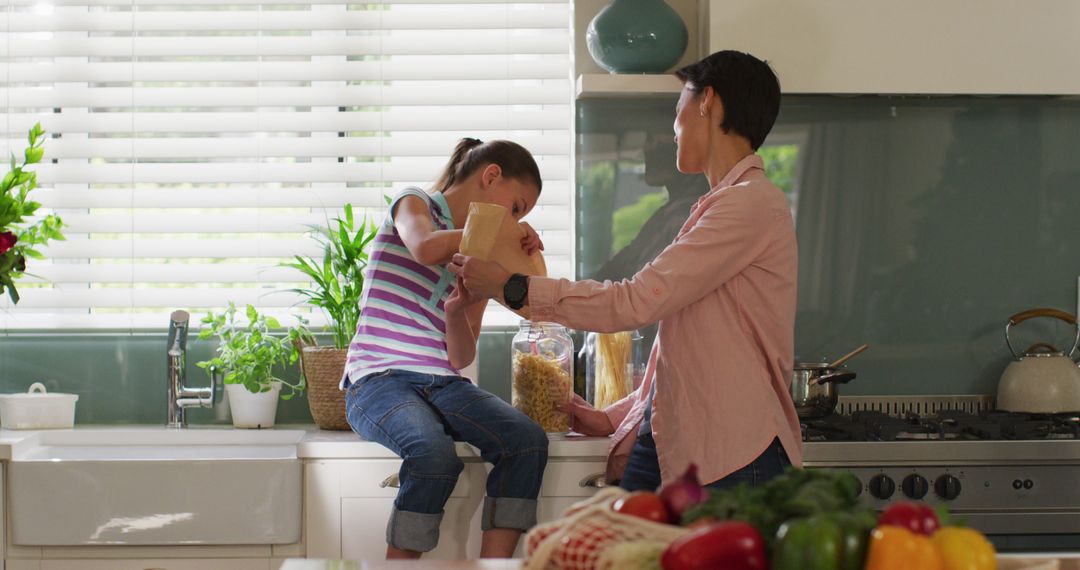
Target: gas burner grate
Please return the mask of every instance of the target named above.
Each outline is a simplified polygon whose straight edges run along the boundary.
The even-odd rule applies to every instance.
[[[901,417],[909,413],[925,416],[933,415],[944,410],[965,412],[976,415],[982,412],[993,410],[995,397],[984,395],[939,395],[937,396],[840,396],[836,410],[836,414],[849,415],[857,411],[877,411],[892,416]]]
[[[1005,412],[983,407],[993,402],[981,397],[937,397],[938,401],[923,401],[913,405],[907,402],[887,401],[877,397],[875,406],[869,397],[849,408],[855,408],[847,414],[837,413],[819,420],[806,422],[802,425],[804,441],[913,441],[936,440],[1021,440],[1080,439],[1080,414],[1030,414]],[[951,402],[958,404],[955,408],[942,407]]]

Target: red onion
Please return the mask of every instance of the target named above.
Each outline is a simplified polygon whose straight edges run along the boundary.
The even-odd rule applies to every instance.
[[[697,478],[697,468],[696,464],[691,463],[684,474],[677,479],[661,487],[659,494],[672,516],[673,521],[677,524],[681,519],[684,512],[691,507],[707,500],[707,494]]]

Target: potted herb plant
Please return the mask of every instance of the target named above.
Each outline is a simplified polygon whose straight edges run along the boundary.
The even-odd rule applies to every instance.
[[[238,316],[238,310],[234,303],[230,303],[228,308],[222,313],[209,312],[201,321],[204,325],[199,334],[200,341],[216,337],[219,341],[216,356],[210,360],[198,362],[197,366],[207,370],[209,374],[224,373],[223,380],[229,399],[229,405],[234,426],[240,428],[268,428],[274,426],[278,397],[287,400],[301,393],[304,388],[303,378],[292,384],[274,375],[274,368],[296,363],[298,355],[293,342],[302,339],[304,329],[294,328],[286,335],[274,336],[271,331],[282,327],[273,316],[260,315],[252,305],[247,305],[243,317]]]
[[[61,218],[53,214],[45,216],[31,223],[24,222],[24,218],[35,214],[42,204],[30,200],[28,196],[37,186],[37,174],[25,168],[40,162],[44,154],[45,133],[39,122],[28,131],[28,143],[21,166],[13,154],[10,161],[10,170],[0,182],[0,293],[7,292],[13,304],[17,304],[20,299],[14,281],[23,275],[27,268],[27,258],[40,259],[45,257],[35,248],[53,240],[64,240],[61,230],[63,223]]]
[[[350,430],[345,414],[344,394],[338,387],[344,371],[348,346],[356,330],[360,311],[359,305],[364,283],[364,271],[368,263],[367,247],[377,234],[378,228],[376,223],[365,220],[358,225],[351,204],[345,204],[342,216],[328,220],[326,226],[310,226],[310,237],[321,245],[323,253],[321,258],[295,256],[293,261],[282,265],[299,270],[311,283],[311,287],[291,289],[323,311],[334,342],[332,347],[317,347],[312,336],[303,332],[297,335],[297,343],[301,346],[301,366],[308,388],[309,409],[316,424],[322,429],[339,430]]]

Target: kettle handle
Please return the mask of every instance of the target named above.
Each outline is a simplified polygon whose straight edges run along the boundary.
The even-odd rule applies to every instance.
[[[1052,317],[1063,321],[1068,324],[1075,326],[1077,330],[1077,334],[1071,349],[1067,354],[1071,358],[1080,343],[1080,325],[1077,320],[1076,316],[1064,311],[1052,308],[1034,308],[1012,315],[1009,319],[1005,329],[1006,341],[1008,347],[1016,359],[1020,359],[1022,355],[1018,354],[1011,343],[1010,332],[1011,327],[1019,324],[1029,319],[1039,317]]]

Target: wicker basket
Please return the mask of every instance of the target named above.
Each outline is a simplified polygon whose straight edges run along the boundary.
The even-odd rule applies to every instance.
[[[301,364],[307,385],[309,408],[314,421],[323,430],[350,430],[345,411],[344,391],[339,389],[339,384],[343,374],[348,350],[329,347],[307,346],[301,350]]]

